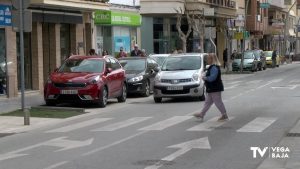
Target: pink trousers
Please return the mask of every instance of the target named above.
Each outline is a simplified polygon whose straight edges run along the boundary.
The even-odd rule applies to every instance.
[[[209,109],[212,106],[213,102],[221,113],[222,115],[226,115],[226,110],[224,104],[222,100],[221,92],[214,92],[212,93],[207,93],[207,94],[204,106],[201,112],[201,113],[204,117],[205,115]]]

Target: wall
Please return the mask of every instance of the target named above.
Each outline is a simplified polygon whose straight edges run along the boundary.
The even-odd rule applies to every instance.
[[[143,20],[141,28],[141,37],[142,35],[141,44],[142,48],[146,50],[148,54],[154,52],[153,43],[153,17],[151,17],[143,16]]]

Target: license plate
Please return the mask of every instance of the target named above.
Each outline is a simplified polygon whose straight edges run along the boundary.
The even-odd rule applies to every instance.
[[[61,89],[60,94],[64,94],[69,95],[78,94],[78,90],[62,90]]]
[[[183,90],[183,86],[170,86],[166,88],[168,89],[166,90]]]

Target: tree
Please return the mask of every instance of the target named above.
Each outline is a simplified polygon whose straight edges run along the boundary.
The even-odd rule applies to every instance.
[[[202,53],[204,53],[204,46],[205,30],[205,22],[204,9],[197,11],[193,11],[192,18],[193,26],[193,30],[197,33],[199,37],[201,50],[199,51]]]
[[[184,2],[184,6],[183,8],[175,9],[176,13],[177,11],[176,17],[177,15],[177,20],[176,27],[180,38],[182,42],[182,49],[185,54],[187,51],[187,40],[192,31],[193,23],[191,16],[192,16],[190,12],[187,9],[186,2]],[[182,26],[183,18],[186,19],[188,25],[188,29],[186,33],[183,32],[181,26]]]

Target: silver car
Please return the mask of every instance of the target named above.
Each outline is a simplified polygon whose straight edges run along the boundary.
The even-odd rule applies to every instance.
[[[181,54],[177,55],[174,55],[167,57],[162,66],[160,72],[156,75],[154,85],[154,101],[159,104],[162,100],[162,98],[168,98],[189,97],[198,98],[200,101],[205,100],[205,91],[204,82],[201,77],[205,70],[204,58],[208,54]]]

